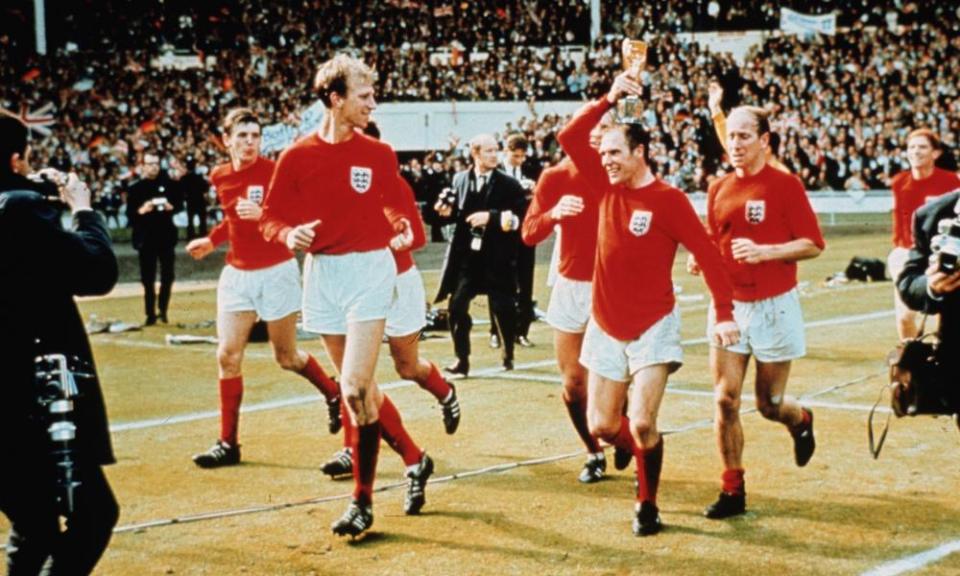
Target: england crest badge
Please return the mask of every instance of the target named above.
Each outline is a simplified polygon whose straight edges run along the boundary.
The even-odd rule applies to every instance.
[[[264,187],[261,185],[252,185],[247,187],[247,191],[246,195],[247,199],[261,206],[263,201],[264,195]]]
[[[641,236],[645,234],[649,231],[652,221],[653,213],[649,211],[633,210],[629,224],[629,231],[636,236]]]
[[[748,223],[755,225],[762,223],[765,218],[765,200],[748,200],[745,207],[746,215],[746,219]]]
[[[372,168],[352,166],[351,168],[350,179],[351,187],[357,192],[362,194],[366,192],[370,189],[372,181]]]

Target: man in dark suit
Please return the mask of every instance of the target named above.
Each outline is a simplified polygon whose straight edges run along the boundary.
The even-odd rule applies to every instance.
[[[960,371],[960,269],[949,274],[939,270],[939,262],[942,255],[934,253],[931,247],[934,236],[938,234],[938,225],[943,220],[957,221],[960,216],[960,189],[931,200],[914,213],[913,228],[915,241],[906,265],[897,279],[897,287],[904,302],[909,308],[929,314],[940,314],[939,334],[941,343],[938,353],[941,369],[942,382],[954,384]],[[960,406],[960,387],[952,385],[955,406]],[[960,223],[954,223],[952,231],[953,236],[960,233]]]
[[[535,319],[533,292],[535,265],[535,246],[527,246],[521,242],[518,254],[517,263],[518,286],[517,299],[517,323],[515,337],[516,343],[524,347],[532,347],[533,345],[528,338],[530,325]],[[533,188],[542,170],[538,163],[528,156],[528,142],[522,133],[514,133],[506,139],[506,154],[503,171],[521,184],[525,196],[523,213],[519,218],[523,219],[533,197]],[[491,347],[496,348],[500,345],[499,338],[493,327],[493,320],[491,317]]]
[[[187,235],[188,239],[207,236],[207,198],[210,188],[210,184],[204,176],[199,173],[196,159],[192,156],[188,156],[185,164],[186,172],[180,178],[178,182],[186,203],[187,217]],[[198,228],[194,228],[195,219],[198,223]]]
[[[517,257],[520,242],[518,230],[525,203],[523,188],[516,180],[496,170],[498,145],[491,135],[479,135],[470,142],[470,149],[474,167],[456,174],[452,180],[457,202],[452,206],[437,202],[436,209],[441,216],[455,222],[455,230],[446,254],[437,303],[451,295],[449,308],[451,329],[457,361],[446,370],[465,376],[469,373],[470,335],[472,321],[469,315],[470,302],[479,294],[488,294],[493,312],[494,324],[503,343],[503,367],[508,370],[513,368],[513,348],[516,327]]]
[[[165,323],[169,322],[167,315],[175,274],[175,248],[178,238],[178,232],[173,220],[174,214],[183,209],[183,199],[179,184],[173,181],[165,171],[161,171],[159,154],[149,151],[144,153],[141,174],[142,178],[131,186],[127,200],[127,216],[133,230],[132,242],[139,255],[140,275],[144,290],[146,320],[144,324],[148,326],[156,324],[159,309],[159,319]],[[160,265],[160,285],[159,302],[157,307],[155,284],[158,260]]]
[[[0,476],[0,510],[11,522],[6,562],[9,575],[36,575],[48,561],[51,574],[90,574],[106,547],[118,517],[118,505],[100,466],[114,462],[105,407],[85,329],[72,296],[104,294],[114,287],[119,271],[103,218],[90,208],[90,190],[72,174],[43,171],[55,184],[40,185],[23,177],[30,172],[26,127],[19,119],[0,114],[0,279],[0,330],[4,335],[4,345],[0,347],[3,385],[0,389],[0,457],[4,471]],[[81,484],[73,490],[73,506],[64,506],[66,492],[58,482],[61,467],[55,466],[46,420],[37,401],[41,389],[35,378],[35,357],[48,354],[72,356],[89,376],[75,378],[79,394],[70,413],[76,429],[72,470]],[[63,230],[60,211],[49,198],[57,194],[73,211],[73,231]],[[65,529],[61,529],[61,517],[66,518]]]

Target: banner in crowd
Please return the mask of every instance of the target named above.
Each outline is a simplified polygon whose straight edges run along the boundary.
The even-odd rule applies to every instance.
[[[784,33],[801,34],[819,34],[836,35],[836,13],[824,15],[811,15],[798,12],[785,8],[781,8],[780,23],[780,28]]]
[[[317,129],[322,119],[324,108],[323,103],[318,100],[300,114],[300,122],[297,127],[286,123],[280,123],[262,127],[261,154],[270,154],[283,150],[300,137]]]

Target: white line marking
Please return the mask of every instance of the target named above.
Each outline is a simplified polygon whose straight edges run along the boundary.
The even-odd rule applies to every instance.
[[[861,576],[893,576],[917,570],[927,565],[938,561],[956,552],[960,551],[960,540],[955,540],[928,550],[893,561],[882,564],[862,574]]]

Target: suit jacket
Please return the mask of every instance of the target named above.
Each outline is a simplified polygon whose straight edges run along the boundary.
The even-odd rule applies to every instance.
[[[517,284],[516,262],[520,241],[519,229],[504,232],[500,224],[501,212],[509,210],[522,219],[525,208],[524,192],[518,181],[497,170],[492,171],[484,188],[477,191],[475,173],[472,169],[457,173],[453,179],[452,186],[457,194],[457,203],[447,221],[456,223],[453,236],[446,250],[440,286],[435,302],[440,302],[450,295],[456,287],[460,272],[466,261],[472,257],[470,244],[472,240],[471,227],[465,220],[470,214],[485,210],[490,211],[490,222],[484,229],[480,254],[484,282],[479,291],[486,292],[491,290],[515,293]],[[480,199],[468,198],[468,194],[481,194]]]
[[[117,262],[102,216],[93,211],[82,211],[73,216],[73,231],[63,230],[60,211],[34,190],[29,180],[14,176],[0,184],[0,329],[4,343],[0,348],[0,364],[3,368],[0,390],[0,437],[7,439],[0,444],[0,458],[7,466],[10,461],[21,462],[46,456],[46,431],[36,411],[37,385],[34,381],[34,358],[40,354],[61,353],[94,363],[83,322],[74,301],[74,295],[104,294],[113,288],[118,278]],[[75,422],[77,426],[77,445],[83,457],[102,465],[114,461],[103,398],[98,380],[78,380],[81,396],[75,404]]]
[[[912,309],[930,314],[941,314],[940,335],[946,357],[955,361],[960,351],[960,291],[945,295],[941,300],[932,299],[927,290],[927,279],[925,275],[931,250],[930,244],[932,237],[938,233],[938,222],[943,219],[952,219],[958,216],[955,211],[960,201],[960,190],[943,195],[930,201],[915,212],[913,226],[915,244],[905,268],[897,279],[897,288],[906,305]]]
[[[130,187],[127,196],[127,217],[132,229],[132,242],[135,249],[139,250],[145,246],[160,247],[172,247],[177,243],[178,232],[173,220],[174,214],[183,210],[183,196],[181,184],[172,180],[164,171],[154,180],[139,180]],[[154,210],[145,214],[140,214],[139,210],[143,203],[157,197],[164,197],[173,206],[173,210]]]

